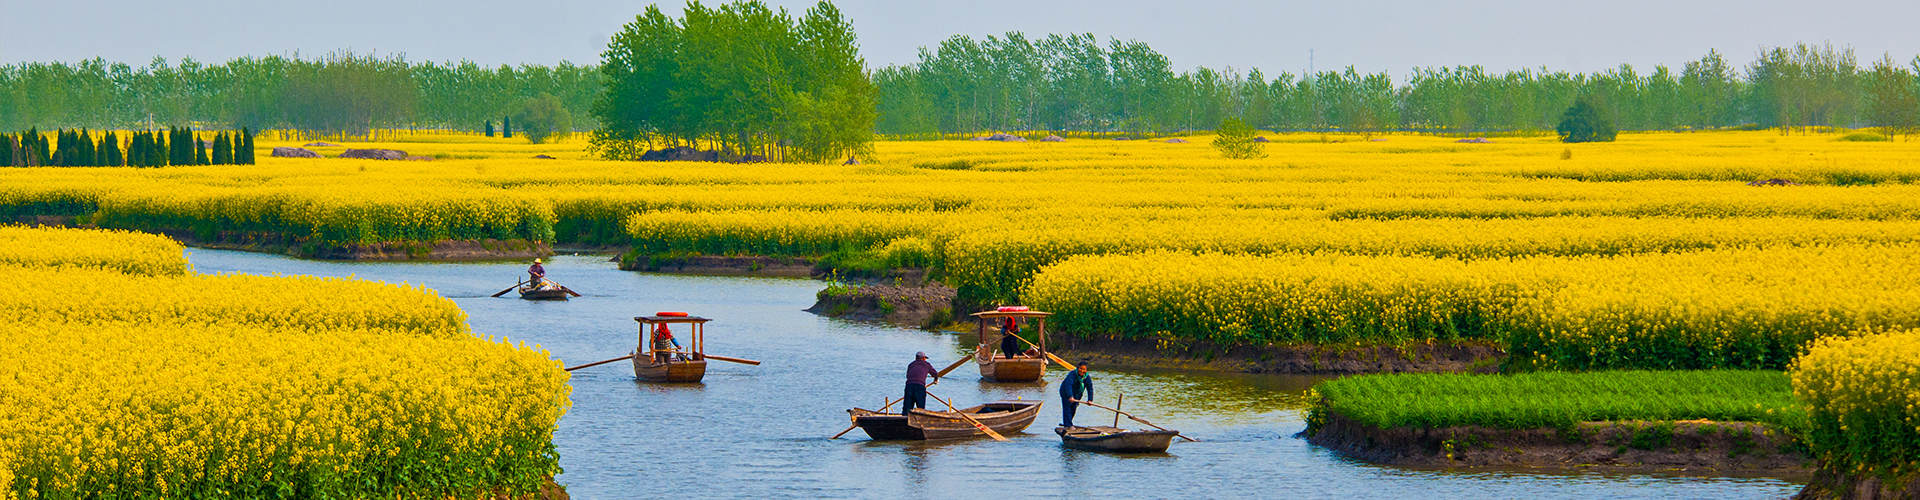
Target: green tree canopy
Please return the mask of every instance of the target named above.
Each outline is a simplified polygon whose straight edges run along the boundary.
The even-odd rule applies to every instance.
[[[542,94],[524,102],[519,112],[513,116],[513,121],[518,123],[522,133],[530,142],[537,144],[543,143],[550,139],[563,139],[572,132],[572,119],[561,100],[551,94]]]
[[[1225,157],[1236,159],[1248,159],[1264,157],[1264,144],[1256,141],[1256,130],[1245,121],[1237,117],[1229,117],[1222,121],[1217,130],[1217,136],[1212,145]]]
[[[1570,143],[1585,142],[1610,142],[1615,140],[1616,132],[1611,120],[1607,118],[1603,111],[1588,98],[1580,98],[1564,112],[1557,129],[1562,141]]]
[[[677,22],[651,5],[610,41],[601,69],[605,90],[590,112],[602,127],[593,132],[592,147],[606,159],[635,159],[655,145],[706,148],[737,157],[757,156],[776,160],[817,162],[870,150],[875,119],[875,88],[866,73],[851,26],[830,2],[820,2],[798,19],[758,1],[740,0],[713,9],[691,1]]]

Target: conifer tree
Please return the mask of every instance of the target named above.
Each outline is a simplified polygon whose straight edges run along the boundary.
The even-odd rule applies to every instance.
[[[211,164],[208,149],[204,143],[199,140],[193,135],[191,131],[188,131],[188,137],[192,142],[194,154],[194,165],[207,165]]]
[[[14,153],[14,145],[12,137],[6,134],[0,133],[0,166],[13,166]]]
[[[78,154],[74,161],[74,166],[99,166],[97,145],[92,139],[88,130],[83,128],[75,134],[75,145],[78,150]]]
[[[99,164],[102,166],[124,166],[125,164],[122,151],[119,140],[114,132],[108,131],[102,141],[101,155]]]
[[[252,165],[256,163],[254,145],[254,133],[249,129],[243,127],[241,131],[242,141],[242,145],[237,154],[238,163],[248,165]]]
[[[491,120],[486,120],[484,129],[486,137],[493,137],[495,134],[494,126]]]
[[[156,131],[151,133],[153,140],[149,166],[157,167],[171,165],[174,158],[171,139],[172,139],[171,129],[169,134],[163,135]]]
[[[512,132],[511,117],[503,117],[502,134],[502,138],[512,138]]]
[[[213,144],[211,155],[211,163],[215,165],[224,165],[231,164],[231,147],[228,142],[227,135],[223,132],[217,132]]]
[[[145,149],[145,134],[142,132],[134,132],[132,136],[126,151],[126,165],[136,167],[146,167],[144,155]]]

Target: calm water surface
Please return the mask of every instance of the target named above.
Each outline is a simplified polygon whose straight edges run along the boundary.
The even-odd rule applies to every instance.
[[[460,304],[476,331],[541,345],[570,366],[624,355],[634,348],[638,331],[632,317],[659,311],[687,311],[708,318],[708,353],[764,361],[759,367],[713,361],[702,385],[660,385],[636,382],[629,363],[613,363],[574,372],[570,408],[554,436],[565,472],[557,479],[578,499],[662,497],[1017,498],[1785,498],[1800,486],[1781,479],[1403,469],[1350,461],[1291,436],[1303,429],[1301,397],[1314,378],[1160,371],[1116,371],[1094,367],[1098,402],[1126,393],[1125,409],[1203,441],[1177,442],[1165,456],[1123,457],[1065,450],[1050,430],[1060,414],[1050,386],[980,383],[975,367],[963,366],[930,391],[961,406],[1009,398],[1049,399],[1033,427],[1004,444],[985,439],[929,443],[870,442],[858,429],[839,440],[826,439],[848,426],[847,407],[877,408],[885,397],[899,398],[905,367],[915,351],[927,351],[941,368],[962,356],[970,337],[823,318],[804,312],[822,285],[812,280],[677,276],[619,271],[605,256],[558,256],[547,265],[550,276],[587,296],[563,303],[487,297],[525,274],[522,263],[358,263],[307,261],[271,255],[194,249],[189,258],[201,273],[336,275],[427,286]],[[1083,407],[1077,421],[1111,423],[1111,413]]]

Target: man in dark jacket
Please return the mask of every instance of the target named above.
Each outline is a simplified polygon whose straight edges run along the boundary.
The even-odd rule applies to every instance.
[[[1093,386],[1091,378],[1088,372],[1089,365],[1087,361],[1083,360],[1078,363],[1077,369],[1068,374],[1059,389],[1059,393],[1062,400],[1063,420],[1060,425],[1064,427],[1074,427],[1073,420],[1079,400],[1091,399],[1093,395]]]
[[[935,369],[927,360],[927,355],[923,352],[917,352],[914,360],[908,367],[901,414],[906,414],[913,408],[926,408],[926,392],[927,379],[930,375],[937,384],[939,375]]]
[[[1001,343],[1001,351],[1004,357],[1009,358],[1014,358],[1016,354],[1023,350],[1018,349],[1020,339],[1016,337],[1019,332],[1019,328],[1017,318],[1007,317],[1002,330],[1004,334]]]

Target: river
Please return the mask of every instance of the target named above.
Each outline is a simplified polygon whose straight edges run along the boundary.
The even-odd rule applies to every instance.
[[[681,276],[620,271],[604,256],[556,256],[546,266],[550,277],[586,295],[563,303],[488,297],[524,274],[525,263],[381,263],[314,261],[254,253],[192,249],[188,257],[199,272],[336,276],[427,286],[459,304],[477,332],[540,345],[570,366],[624,355],[635,347],[638,330],[632,317],[660,311],[685,311],[715,320],[708,325],[708,353],[764,361],[758,366],[712,362],[703,384],[663,385],[637,382],[626,361],[573,372],[571,401],[554,437],[565,472],[556,479],[578,499],[685,497],[782,498],[1414,498],[1785,498],[1801,485],[1783,479],[1668,475],[1405,469],[1351,461],[1292,436],[1303,430],[1302,394],[1316,379],[1310,377],[1093,368],[1098,402],[1124,392],[1126,410],[1201,440],[1175,443],[1165,455],[1128,457],[1065,450],[1050,430],[1060,417],[1052,386],[982,383],[974,366],[963,366],[929,391],[960,406],[1007,398],[1046,399],[1040,420],[1007,443],[984,439],[926,443],[872,442],[859,429],[836,441],[827,438],[848,426],[847,407],[875,408],[900,395],[904,369],[916,351],[926,351],[941,368],[965,354],[968,336],[824,318],[803,311],[823,284],[814,280]],[[1112,413],[1083,406],[1076,422],[1112,424]]]

